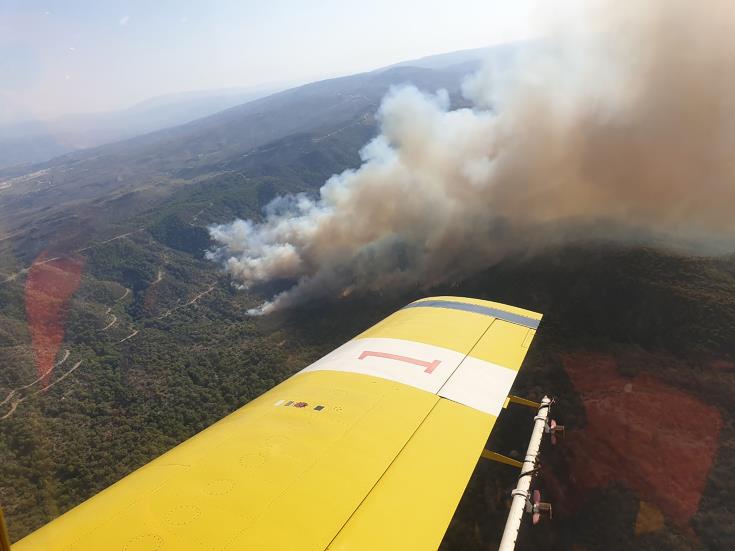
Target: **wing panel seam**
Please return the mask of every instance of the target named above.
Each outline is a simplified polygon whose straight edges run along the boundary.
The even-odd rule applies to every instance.
[[[492,326],[496,318],[494,318],[489,324],[477,340],[472,346],[462,359],[436,392],[437,395],[439,396],[444,387],[446,386],[472,352],[479,343],[485,336]]]
[[[421,428],[424,424],[441,399],[437,394],[437,399],[421,421],[409,436],[399,450],[391,460],[375,482],[365,494],[355,508],[336,532],[324,550],[327,551],[337,538],[344,528],[350,521],[372,493],[401,454],[415,435]]]

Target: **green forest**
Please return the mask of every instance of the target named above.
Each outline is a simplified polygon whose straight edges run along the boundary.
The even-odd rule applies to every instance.
[[[569,429],[585,427],[585,410],[561,364],[562,354],[593,351],[619,357],[636,353],[662,359],[656,363],[629,362],[624,376],[654,375],[727,413],[732,408],[734,388],[731,369],[713,369],[716,360],[729,362],[733,354],[735,263],[732,258],[696,258],[642,248],[624,248],[607,243],[578,243],[530,258],[512,258],[451,287],[415,291],[411,293],[358,296],[303,306],[265,317],[249,317],[245,312],[263,298],[258,293],[239,291],[212,265],[201,258],[200,249],[186,250],[190,243],[202,243],[206,236],[201,229],[190,229],[190,241],[180,241],[183,217],[166,213],[146,231],[90,249],[83,279],[68,308],[63,350],[70,350],[69,359],[54,372],[57,378],[76,361],[83,362],[71,376],[43,392],[25,399],[9,417],[0,420],[0,480],[4,481],[0,494],[13,539],[21,537],[244,404],[409,301],[427,294],[457,294],[501,301],[544,312],[545,318],[514,391],[537,399],[545,392],[559,397],[558,412]],[[604,515],[603,511],[575,510],[525,535],[529,548],[549,537],[563,548],[573,542],[588,549],[603,549],[614,543],[642,549],[694,549],[723,540],[722,512],[735,488],[728,474],[733,467],[733,431],[726,415],[718,450],[699,510],[692,521],[694,536],[675,524],[640,538],[634,532],[638,498],[624,486],[601,488],[588,500],[615,511],[616,522],[602,540],[589,515]],[[485,549],[496,542],[505,518],[508,491],[514,484],[513,472],[504,466],[480,463],[443,544],[446,549]],[[25,319],[21,281],[1,287],[0,364],[16,366],[2,380],[2,396],[36,377]],[[509,410],[496,430],[492,445],[500,451],[521,450],[530,421],[527,411]],[[549,461],[563,472],[564,451],[553,449]],[[113,313],[118,322],[104,331]]]

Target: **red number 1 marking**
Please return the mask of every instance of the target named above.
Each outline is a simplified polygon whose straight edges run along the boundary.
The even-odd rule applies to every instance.
[[[431,374],[440,364],[441,360],[434,360],[431,362],[424,361],[417,359],[405,356],[383,352],[373,351],[363,351],[357,359],[362,360],[370,356],[395,360],[400,361],[419,366],[424,368],[425,373]]]

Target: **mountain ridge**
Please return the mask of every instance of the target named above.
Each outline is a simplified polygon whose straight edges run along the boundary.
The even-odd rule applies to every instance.
[[[0,173],[5,169],[23,169],[78,150],[82,150],[117,142],[188,123],[282,91],[292,90],[318,83],[410,66],[438,70],[463,64],[476,68],[485,57],[506,58],[520,46],[513,44],[495,46],[431,55],[382,67],[354,75],[349,75],[319,80],[294,87],[287,84],[268,84],[249,87],[219,89],[170,93],[143,100],[127,108],[95,113],[69,114],[45,121],[22,121],[10,124],[0,125]]]

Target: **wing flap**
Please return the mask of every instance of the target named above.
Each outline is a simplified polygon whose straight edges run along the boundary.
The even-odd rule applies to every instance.
[[[460,404],[442,398],[435,406],[416,432],[328,548],[334,551],[367,551],[397,549],[436,549],[439,545],[495,421],[494,417]]]

